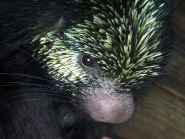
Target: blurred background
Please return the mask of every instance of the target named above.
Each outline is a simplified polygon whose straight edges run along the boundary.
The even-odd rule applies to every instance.
[[[114,128],[114,133],[120,137],[120,139],[185,139],[185,0],[182,0],[181,4],[174,13],[171,23],[172,27],[175,32],[175,38],[173,46],[174,46],[173,54],[171,58],[169,63],[165,69],[166,75],[162,77],[145,91],[146,93],[142,94],[138,99],[136,103],[136,110],[134,115],[132,119],[122,125],[119,125]]]

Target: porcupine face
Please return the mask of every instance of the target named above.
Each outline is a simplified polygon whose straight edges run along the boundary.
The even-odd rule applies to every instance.
[[[52,31],[43,36],[36,36],[35,40],[39,39],[40,44],[42,45],[37,54],[37,61],[45,62],[45,66],[53,79],[62,82],[58,86],[65,90],[65,84],[69,87],[69,91],[75,99],[70,100],[76,108],[82,110],[82,113],[97,121],[112,123],[121,123],[128,120],[131,116],[134,110],[134,105],[132,88],[137,87],[142,83],[144,79],[158,75],[157,70],[160,69],[160,63],[163,58],[161,50],[161,42],[162,22],[157,20],[157,15],[162,12],[161,10],[165,4],[158,4],[157,9],[156,6],[155,0],[134,0],[130,1],[114,0],[109,0],[105,1],[99,0],[91,0],[85,3],[91,8],[86,11],[90,18],[84,19],[83,22],[77,23],[62,32]],[[79,0],[75,1],[80,3]],[[41,57],[45,57],[42,60]]]

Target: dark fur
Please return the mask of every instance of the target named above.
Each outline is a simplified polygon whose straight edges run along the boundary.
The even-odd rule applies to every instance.
[[[39,1],[23,0],[15,1],[11,0],[7,1],[0,1],[1,9],[0,44],[1,48],[0,53],[0,123],[0,139],[64,139],[79,138],[84,139],[88,138],[90,139],[99,138],[103,135],[107,134],[112,135],[105,130],[103,125],[97,129],[98,124],[93,125],[90,121],[84,122],[84,118],[71,112],[68,108],[66,113],[63,108],[57,109],[63,102],[64,98],[62,98],[61,94],[56,94],[60,91],[55,86],[45,70],[41,69],[39,65],[35,62],[31,56],[32,52],[32,48],[29,44],[35,34],[46,31],[54,27],[58,20],[64,15],[67,23],[70,24],[70,20],[75,18],[76,14],[72,10],[73,6],[66,3],[66,1]],[[32,30],[34,26],[39,26],[36,30]],[[87,135],[92,131],[94,132],[91,136]],[[56,95],[52,97],[50,94]]]
[[[35,62],[31,56],[33,46],[30,46],[30,42],[35,34],[47,31],[53,28],[59,19],[64,16],[67,23],[66,27],[71,25],[71,20],[75,20],[80,15],[81,11],[80,9],[78,14],[74,9],[75,5],[68,3],[64,0],[37,0],[1,0],[0,3],[1,7],[0,20],[0,139],[63,139],[64,137],[68,139],[75,138],[87,139],[87,138],[91,139],[99,138],[103,135],[113,136],[110,132],[111,128],[107,125],[94,123],[94,124],[83,117],[67,109],[66,113],[65,106],[69,103],[63,102],[69,100],[60,95],[61,93],[55,85],[55,82],[50,78],[45,70],[41,68],[39,64]],[[172,11],[177,3],[177,1],[167,0],[166,1],[169,5],[167,8],[167,14]]]

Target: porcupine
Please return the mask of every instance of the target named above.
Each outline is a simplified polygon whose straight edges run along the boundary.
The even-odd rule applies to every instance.
[[[1,137],[7,139],[25,138],[36,139],[55,139],[62,138],[68,134],[72,134],[68,138],[75,138],[78,133],[69,132],[73,127],[78,128],[81,126],[81,121],[87,121],[87,119],[99,122],[115,124],[127,121],[132,115],[134,111],[134,96],[137,92],[146,83],[145,80],[154,77],[159,74],[167,51],[172,41],[172,35],[169,26],[170,15],[178,2],[170,0],[161,1],[157,0],[109,0],[105,1],[101,0],[76,0],[62,1],[58,0],[48,1],[13,1],[1,1],[1,43],[0,60],[1,64],[0,69],[1,82],[0,103],[0,117]]]

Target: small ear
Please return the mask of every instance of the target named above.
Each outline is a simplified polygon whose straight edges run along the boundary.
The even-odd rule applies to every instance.
[[[66,22],[65,21],[63,15],[58,21],[55,26],[56,31],[57,30],[60,30],[64,28]]]

